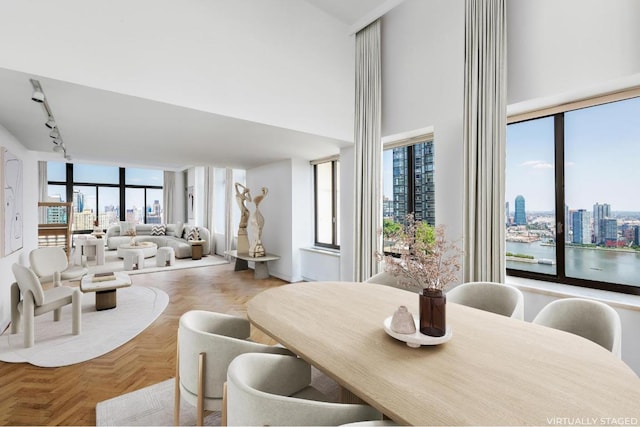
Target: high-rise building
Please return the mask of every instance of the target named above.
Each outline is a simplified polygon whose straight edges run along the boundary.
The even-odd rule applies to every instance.
[[[635,226],[634,229],[634,243],[636,246],[640,246],[640,226]]]
[[[618,226],[616,218],[607,218],[601,220],[600,228],[600,232],[603,236],[603,241],[606,246],[616,246],[618,239]]]
[[[564,212],[565,224],[564,229],[565,241],[566,243],[570,243],[572,239],[572,218],[571,213],[567,204],[565,204],[564,207]]]
[[[403,222],[406,215],[410,213],[410,190],[409,185],[413,185],[413,211],[415,219],[419,221],[423,221],[435,226],[435,196],[434,173],[434,150],[433,141],[427,141],[408,147],[393,148],[393,219],[397,222]],[[410,148],[414,155],[410,158],[409,153]]]
[[[602,226],[603,225],[602,220],[606,219],[611,217],[611,209],[609,204],[601,204],[597,203],[593,205],[594,243],[598,244],[604,244],[605,242],[604,230]]]
[[[510,224],[510,208],[508,200],[506,203],[505,201],[505,224],[508,225]]]
[[[522,195],[518,195],[515,199],[515,206],[514,221],[515,225],[526,225],[527,223],[525,207],[525,200]]]
[[[78,191],[74,191],[73,194],[73,205],[75,208],[75,212],[76,212],[80,213],[84,211],[84,194]]]
[[[573,230],[572,242],[576,244],[591,244],[590,219],[591,221],[590,214],[587,210],[583,209],[576,210],[572,214],[572,232]]]

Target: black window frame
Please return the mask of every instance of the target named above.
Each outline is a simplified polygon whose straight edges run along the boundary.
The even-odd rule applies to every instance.
[[[119,184],[108,183],[86,182],[74,182],[73,163],[65,163],[65,169],[66,181],[48,181],[47,185],[56,185],[65,186],[66,194],[66,200],[73,202],[73,195],[74,187],[79,187],[94,188],[96,197],[96,206],[100,206],[99,201],[99,188],[104,187],[119,188],[119,221],[126,221],[125,196],[126,188],[133,188],[144,189],[144,206],[147,207],[147,189],[158,189],[162,190],[163,186],[125,184],[125,174],[126,168],[119,167]],[[94,230],[74,230],[72,234],[89,234]],[[147,210],[144,208],[144,223],[147,224]]]
[[[338,179],[339,159],[334,159],[315,163],[313,166],[314,192],[314,246],[332,249],[339,250],[340,246],[338,242],[338,235],[339,219],[338,204],[339,184]],[[331,163],[331,184],[332,206],[332,234],[331,243],[319,242],[318,237],[318,181],[317,177],[318,171],[318,165],[327,163]]]
[[[567,105],[555,108],[548,114],[529,114],[527,118],[508,120],[508,125],[552,117],[554,121],[554,155],[555,189],[556,257],[556,274],[550,274],[506,268],[506,276],[511,276],[594,289],[634,295],[640,295],[640,286],[637,286],[566,276],[565,239],[566,225],[569,221],[565,217],[565,165],[564,114],[581,109],[634,98],[640,98],[640,88],[626,92],[583,100],[572,105]]]

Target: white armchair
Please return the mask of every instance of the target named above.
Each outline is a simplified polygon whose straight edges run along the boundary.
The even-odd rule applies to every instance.
[[[80,278],[88,272],[86,268],[68,265],[67,255],[61,247],[41,247],[31,251],[29,257],[31,268],[40,279],[52,277],[55,286],[59,286],[62,280],[70,280]]]
[[[77,336],[81,331],[81,302],[82,294],[80,290],[64,286],[55,287],[47,290],[43,290],[40,281],[33,271],[26,267],[18,264],[13,264],[12,268],[16,281],[11,287],[11,334],[19,333],[19,327],[22,316],[24,326],[24,347],[32,347],[35,341],[34,332],[34,317],[54,310],[54,321],[58,321],[60,317],[61,307],[72,303],[72,333]]]
[[[246,426],[283,425],[341,425],[349,422],[381,419],[382,415],[371,406],[359,404],[346,404],[326,402],[326,396],[310,386],[311,376],[311,368],[306,362],[293,356],[270,354],[246,353],[235,358],[228,368],[227,379],[227,421],[229,426],[242,425]]]
[[[204,410],[223,410],[223,386],[226,380],[227,368],[233,359],[240,354],[248,352],[267,352],[291,355],[290,351],[282,347],[265,345],[246,340],[250,334],[250,325],[247,319],[215,312],[193,310],[183,314],[179,320],[174,413],[174,424],[179,426],[180,402],[181,395],[189,403],[197,408],[197,425],[203,425]]]
[[[543,325],[581,336],[598,344],[610,351],[617,357],[621,358],[621,321],[619,315],[613,308],[606,304],[598,301],[579,298],[567,298],[553,301],[544,307],[534,319],[532,323]]]
[[[469,282],[458,285],[450,290],[446,293],[447,301],[483,310],[522,320],[524,319],[524,296],[520,290],[512,286],[500,283],[490,282]]]

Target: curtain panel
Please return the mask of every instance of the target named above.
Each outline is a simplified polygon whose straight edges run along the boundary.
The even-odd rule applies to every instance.
[[[464,223],[464,281],[486,281],[505,282],[505,180],[506,144],[506,0],[465,0],[465,76],[464,99],[464,190],[465,194]]]
[[[175,223],[174,201],[175,185],[175,173],[171,171],[164,171],[163,176],[163,199],[164,221],[166,223]]]
[[[354,272],[356,281],[364,281],[376,273],[378,264],[375,253],[380,250],[380,238],[378,234],[382,226],[381,219],[382,156],[381,125],[381,39],[380,21],[378,20],[356,34],[355,113],[355,165],[354,169],[355,173],[355,214],[354,223],[355,237]]]

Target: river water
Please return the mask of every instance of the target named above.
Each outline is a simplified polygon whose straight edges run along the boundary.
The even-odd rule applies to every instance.
[[[565,247],[566,276],[570,277],[636,286],[640,286],[640,252],[622,252],[607,250],[587,249],[572,247]],[[538,259],[548,259],[555,260],[556,247],[543,245],[539,241],[531,243],[506,242],[506,251],[513,253],[531,255]],[[550,274],[556,274],[556,265],[536,264],[512,261],[507,261],[507,268]]]

